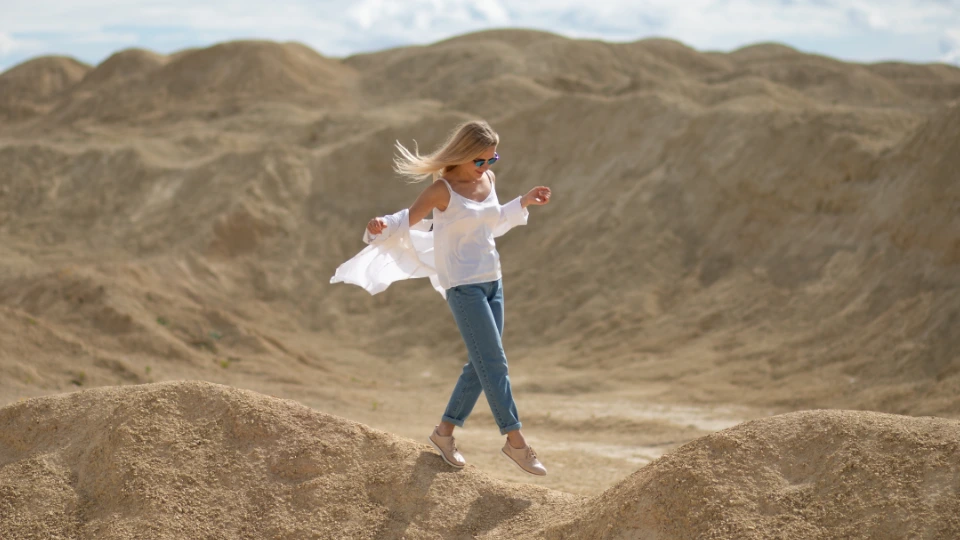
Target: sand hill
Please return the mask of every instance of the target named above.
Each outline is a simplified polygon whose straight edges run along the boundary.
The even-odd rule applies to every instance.
[[[494,480],[471,465],[461,472],[447,467],[429,447],[288,401],[208,383],[183,382],[97,389],[26,401],[0,410],[0,529],[7,538],[504,538],[951,538],[960,532],[960,462],[960,422],[862,412],[810,411],[758,420],[696,440],[667,455],[593,499]]]
[[[0,117],[6,122],[15,121],[44,112],[51,103],[62,97],[64,93],[73,88],[91,71],[91,67],[74,59],[65,57],[41,57],[16,66],[0,75]]]
[[[516,532],[569,537],[623,520],[623,538],[635,524],[670,539],[690,530],[719,535],[808,534],[787,507],[816,516],[825,538],[853,534],[834,520],[841,503],[857,510],[849,522],[878,537],[955,531],[955,500],[933,494],[957,483],[954,469],[931,468],[927,480],[919,476],[927,447],[960,417],[960,226],[955,141],[960,139],[960,69],[948,65],[854,64],[765,43],[726,53],[702,52],[663,38],[616,44],[514,30],[477,33],[427,45],[331,59],[296,43],[236,42],[164,55],[142,50],[120,51],[95,67],[67,58],[35,58],[0,74],[0,405],[82,389],[198,379],[296,401],[306,416],[337,415],[397,444],[408,461],[435,423],[464,359],[463,346],[444,303],[425,281],[400,282],[375,298],[354,287],[327,283],[337,266],[362,248],[360,237],[367,219],[410,205],[423,185],[406,185],[390,171],[394,140],[431,149],[460,120],[483,116],[501,133],[498,194],[505,201],[540,183],[554,188],[552,204],[534,210],[529,224],[500,239],[508,304],[505,343],[524,428],[552,473],[544,479],[519,478],[495,453],[502,443],[482,402],[458,440],[479,485],[496,485],[494,495],[459,500],[477,511],[445,526],[425,518],[409,534],[438,537],[485,533],[507,537],[507,523],[481,517],[491,507],[514,508]],[[731,427],[748,455],[709,462],[717,492],[701,483],[689,497],[752,486],[736,511],[705,506],[672,525],[609,517],[692,501],[679,492],[653,496],[657,482],[674,482],[680,462],[700,468]],[[848,498],[836,468],[854,458],[859,450],[877,478],[862,483],[888,491],[884,512]],[[143,502],[129,523],[110,513],[134,506],[80,505],[77,535],[96,522],[122,536],[154,520]],[[109,424],[92,422],[29,445],[78,444],[82,438],[113,437]],[[75,454],[58,462],[50,489],[89,502],[66,471],[87,467]],[[163,387],[182,408],[214,390],[192,385]],[[283,509],[259,531],[286,531],[300,506]],[[40,403],[151,391],[154,387],[105,389]],[[787,452],[790,432],[817,440],[822,431],[837,439]],[[137,484],[146,494],[177,474],[158,462],[158,484]],[[919,456],[888,470],[893,449]],[[272,503],[259,498],[242,511],[267,515]],[[44,425],[68,425],[68,410],[56,409]],[[189,416],[178,433],[203,429],[203,419]],[[249,437],[299,437],[299,427]],[[21,478],[18,466],[4,464],[0,478]],[[796,470],[802,455],[826,468]],[[19,419],[22,403],[4,411],[6,423]],[[120,451],[122,441],[109,440],[102,451]],[[905,446],[871,445],[889,436]],[[925,494],[924,507],[901,493]],[[789,413],[814,409],[868,412]]]

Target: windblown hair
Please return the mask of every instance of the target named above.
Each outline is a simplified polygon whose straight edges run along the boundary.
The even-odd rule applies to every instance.
[[[447,171],[460,164],[466,163],[475,158],[491,147],[499,145],[499,135],[484,121],[470,121],[461,124],[454,129],[441,147],[428,155],[420,156],[415,140],[413,153],[397,141],[395,146],[401,155],[394,158],[394,170],[399,174],[410,179],[409,182],[419,182],[431,177],[435,182]]]

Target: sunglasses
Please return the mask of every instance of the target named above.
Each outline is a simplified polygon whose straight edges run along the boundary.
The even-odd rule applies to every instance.
[[[486,160],[482,159],[477,159],[473,160],[473,164],[478,168],[479,168],[485,165],[491,165],[498,161],[499,155],[495,153],[494,157]]]

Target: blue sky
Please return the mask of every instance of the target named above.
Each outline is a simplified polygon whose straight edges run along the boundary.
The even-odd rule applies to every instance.
[[[334,0],[278,0],[270,1],[235,0],[0,0],[0,72],[35,56],[50,54],[68,55],[95,66],[115,51],[136,47],[164,53],[236,39],[262,39],[303,42],[325,55],[335,57],[403,45],[429,43],[459,34],[491,28],[515,27],[541,29],[573,37],[628,41],[649,37],[670,37],[700,50],[728,51],[752,43],[775,41],[803,50],[852,61],[871,62],[889,60],[960,63],[960,0]]]

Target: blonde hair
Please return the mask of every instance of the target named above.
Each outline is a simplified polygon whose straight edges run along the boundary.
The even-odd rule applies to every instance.
[[[431,177],[435,181],[454,166],[468,162],[475,158],[489,148],[499,144],[499,136],[486,121],[475,120],[462,123],[453,130],[440,148],[425,156],[420,156],[416,143],[413,152],[404,147],[398,140],[395,147],[401,155],[394,158],[394,170],[399,174],[408,178],[410,182],[418,182]]]

